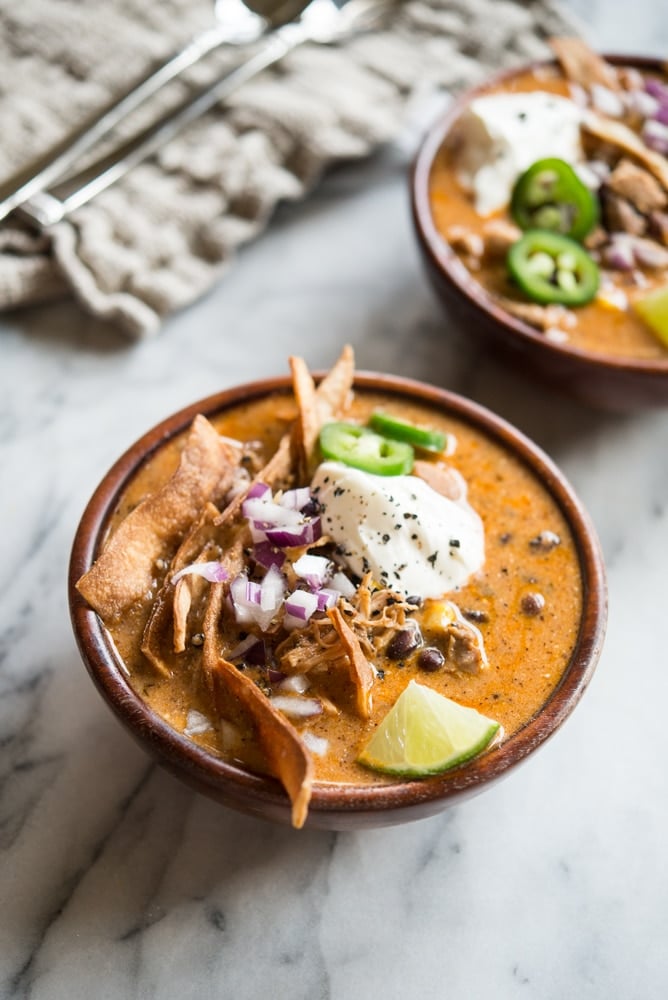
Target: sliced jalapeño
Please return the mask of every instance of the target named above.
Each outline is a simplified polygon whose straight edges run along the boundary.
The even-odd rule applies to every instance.
[[[595,262],[580,244],[569,238],[553,232],[535,229],[527,231],[510,249],[507,256],[507,266],[510,274],[520,288],[532,301],[542,304],[561,304],[572,307],[584,305],[593,299],[599,287],[599,271]]]
[[[400,419],[381,411],[375,411],[369,421],[370,427],[376,432],[394,440],[406,442],[415,447],[435,452],[442,452],[446,445],[446,435],[438,431],[422,427]]]
[[[325,425],[321,430],[319,440],[321,451],[326,458],[334,460],[376,475],[392,476],[410,473],[413,467],[414,455],[412,447],[407,443],[386,438],[365,427],[345,422],[333,422]]]
[[[598,221],[599,215],[598,200],[567,162],[558,158],[547,158],[536,161],[518,178],[513,189],[510,208],[513,219],[524,230],[536,228],[553,231],[580,241],[591,231]]]

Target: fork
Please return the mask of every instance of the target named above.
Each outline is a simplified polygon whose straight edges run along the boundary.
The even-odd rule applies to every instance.
[[[86,152],[91,149],[120,122],[171,81],[214,50],[224,45],[247,46],[257,41],[270,30],[297,16],[311,0],[266,0],[261,13],[250,9],[244,0],[214,0],[216,23],[210,28],[200,33],[123,97],[111,106],[91,125],[83,130],[54,158],[0,202],[0,221],[32,196],[46,189],[65,175]]]
[[[108,166],[97,164],[83,174],[71,179],[74,189],[65,197],[59,198],[47,191],[40,191],[17,206],[18,213],[39,230],[46,229],[58,223],[124,176],[132,169],[163,146],[180,131],[264,70],[304,43],[336,44],[355,34],[375,28],[389,16],[402,0],[349,0],[340,8],[331,0],[312,0],[299,19],[275,29],[264,37],[257,51],[241,64],[167,116],[136,141],[124,145]],[[79,183],[80,177],[88,177],[92,171],[92,178]]]

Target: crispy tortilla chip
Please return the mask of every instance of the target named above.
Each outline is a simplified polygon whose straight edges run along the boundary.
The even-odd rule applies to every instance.
[[[216,538],[217,529],[215,521],[219,513],[218,509],[213,503],[208,503],[198,521],[192,528],[179,547],[173,559],[168,576],[168,581],[173,575],[186,566],[196,562],[203,562],[213,558],[210,549]],[[197,577],[186,576],[178,580],[173,591],[173,643],[175,652],[180,653],[186,649],[187,623],[194,596],[196,587],[204,587],[204,581]]]
[[[220,622],[226,586],[222,583],[213,583],[210,589],[203,621],[203,628],[204,638],[202,663],[205,679],[209,688],[213,688],[213,679],[220,656]]]
[[[214,691],[225,704],[231,698],[251,722],[253,726],[271,772],[281,781],[292,803],[292,825],[299,830],[305,821],[312,792],[314,769],[312,758],[296,730],[252,681],[229,662],[219,656],[214,669]]]
[[[202,630],[204,637],[202,664],[206,682],[211,687],[216,665],[220,655],[220,625],[224,599],[229,585],[225,583],[212,583],[210,589],[203,619]],[[236,576],[244,564],[243,549],[243,539],[240,532],[232,530],[229,535],[224,545],[224,553],[221,560],[226,569],[230,580]]]
[[[328,610],[327,614],[337,633],[346,652],[350,673],[350,679],[354,686],[357,711],[362,718],[368,718],[370,713],[370,694],[374,681],[374,672],[361,647],[359,640],[347,623],[338,607],[334,607]]]
[[[616,147],[631,156],[649,170],[667,191],[668,189],[668,160],[663,156],[647,147],[639,136],[625,125],[620,122],[604,117],[593,112],[588,112],[583,121],[583,127],[588,133],[604,142]]]
[[[215,504],[208,502],[196,522],[185,536],[174,556],[170,568],[170,576],[176,573],[186,566],[196,561],[206,546],[217,540],[217,533],[216,520],[220,512]]]
[[[345,345],[338,360],[316,389],[319,427],[335,418],[340,416],[349,404],[354,375],[355,362],[353,348],[349,345]]]
[[[550,44],[557,57],[565,76],[571,81],[588,89],[595,83],[614,91],[619,91],[621,87],[617,74],[614,68],[590,48],[582,39],[574,37],[555,37],[550,40]]]
[[[173,611],[173,644],[174,652],[181,653],[186,650],[187,625],[188,617],[192,604],[193,592],[192,587],[193,577],[187,576],[178,580],[174,588],[172,605]]]
[[[225,491],[231,480],[236,457],[205,417],[197,416],[187,437],[178,468],[164,487],[141,503],[128,515],[108,541],[92,568],[78,581],[77,589],[105,621],[115,619],[134,602],[144,597],[154,585],[156,560],[170,557],[179,538],[199,516],[205,503]]]
[[[341,416],[349,401],[354,375],[354,353],[350,346],[346,345],[335,365],[316,388],[312,378],[302,358],[294,357],[289,358],[293,381],[293,389],[299,412],[292,434],[292,445],[296,470],[301,480],[310,479],[316,463],[316,448],[319,435],[323,425]]]
[[[165,677],[171,677],[171,669],[165,658],[165,651],[172,625],[172,585],[165,585],[157,596],[152,607],[150,616],[145,627],[140,648],[142,652],[157,672]]]
[[[315,384],[302,357],[290,357],[289,362],[292,371],[293,389],[298,408],[298,415],[294,425],[292,440],[295,464],[297,468],[299,478],[304,481],[308,476],[309,458],[313,451],[320,431]]]

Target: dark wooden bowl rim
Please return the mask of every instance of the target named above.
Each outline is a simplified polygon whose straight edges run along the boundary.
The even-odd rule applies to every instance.
[[[544,483],[566,518],[574,536],[583,578],[583,616],[572,658],[557,689],[539,713],[508,741],[466,765],[439,777],[374,786],[316,785],[311,803],[310,820],[316,826],[340,825],[336,817],[347,816],[346,826],[369,826],[412,819],[435,812],[505,774],[554,733],[576,705],[588,685],[600,653],[606,624],[607,600],[603,562],[595,532],[588,517],[565,478],[549,458],[519,431],[481,406],[447,391],[404,378],[359,372],[355,386],[423,402],[463,420],[516,454]],[[259,815],[266,813],[290,821],[287,799],[280,785],[272,778],[252,774],[213,756],[176,731],[148,707],[132,687],[104,625],[77,592],[75,584],[96,557],[121,494],[142,464],[162,445],[188,427],[198,412],[210,418],[230,407],[290,387],[288,378],[274,378],[239,386],[204,399],[168,417],[131,446],[104,477],[85,510],[74,539],[69,572],[69,598],[71,618],[79,650],[93,680],[110,707],[138,741],[172,771],[210,796],[224,799],[226,790],[231,791],[234,806]]]

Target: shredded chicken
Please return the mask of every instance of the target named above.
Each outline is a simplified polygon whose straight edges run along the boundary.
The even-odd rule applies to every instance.
[[[668,202],[668,197],[665,190],[657,180],[650,172],[635,164],[626,158],[622,158],[612,172],[606,182],[607,187],[615,193],[628,201],[639,212],[644,215],[665,208]]]

